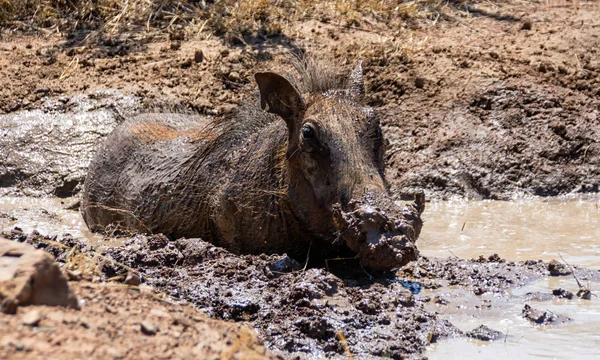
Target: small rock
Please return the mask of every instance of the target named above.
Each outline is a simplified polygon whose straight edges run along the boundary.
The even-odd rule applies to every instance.
[[[498,331],[492,329],[484,325],[482,325],[465,334],[469,337],[483,341],[492,341],[500,339],[504,337],[504,334]]]
[[[30,310],[30,311],[24,314],[22,318],[22,322],[24,325],[33,327],[38,326],[41,320],[41,315],[39,311],[37,310]]]
[[[571,273],[570,269],[566,265],[561,263],[556,260],[551,260],[548,265],[548,269],[550,273],[551,276],[561,276],[570,275]]]
[[[79,270],[70,271],[72,270],[66,270],[65,272],[69,281],[80,281],[82,278],[82,272]]]
[[[530,321],[540,325],[552,325],[561,324],[567,322],[572,320],[564,315],[556,314],[550,311],[541,311],[533,308],[526,304],[522,312],[522,316]]]
[[[141,330],[143,334],[151,336],[155,336],[158,331],[157,327],[152,323],[148,321],[143,321],[141,324]]]
[[[133,271],[129,271],[124,281],[125,284],[133,286],[139,286],[141,282],[140,276],[139,273]]]
[[[425,84],[425,79],[421,77],[416,77],[415,80],[415,86],[420,89],[424,88]]]
[[[560,298],[572,299],[574,296],[575,295],[571,292],[561,288],[559,288],[553,290],[552,294]]]
[[[203,62],[204,58],[204,55],[202,50],[196,50],[194,54],[194,60],[196,63],[200,63]]]
[[[592,295],[592,292],[588,289],[581,289],[577,292],[577,296],[582,299],[586,300],[590,300]]]
[[[530,20],[525,20],[522,25],[521,28],[521,30],[532,30],[532,21]]]
[[[562,74],[568,74],[568,70],[565,66],[559,65],[558,68],[559,73]]]
[[[38,305],[63,306],[78,308],[77,299],[70,288],[64,275],[52,256],[43,250],[37,250],[29,245],[9,240],[0,239],[0,272],[2,276],[0,280],[0,312],[16,314],[17,306],[26,305]]]
[[[230,81],[235,82],[240,82],[241,78],[238,72],[232,71],[234,72],[229,73],[228,78]]]
[[[179,41],[172,41],[170,45],[170,49],[176,51],[180,49],[181,47],[181,42]]]

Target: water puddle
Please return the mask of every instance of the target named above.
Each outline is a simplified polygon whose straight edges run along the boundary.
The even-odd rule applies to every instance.
[[[78,211],[68,209],[71,205],[76,204],[79,198],[66,198],[46,197],[42,198],[28,197],[0,197],[0,231],[9,231],[17,227],[21,229],[26,233],[30,233],[36,230],[42,235],[53,236],[60,236],[66,234],[71,234],[74,238],[83,239],[87,239],[94,243],[98,243],[104,238],[100,235],[91,233],[88,229],[82,217]]]
[[[456,256],[462,258],[476,258],[480,255],[488,256],[495,253],[501,257],[510,261],[529,260],[561,260],[559,254],[570,264],[600,270],[600,196],[571,199],[527,200],[510,202],[492,201],[475,201],[435,202],[429,203],[423,216],[425,221],[421,236],[418,241],[418,247],[422,255],[440,257]]]
[[[505,336],[499,340],[488,342],[465,338],[459,338],[441,341],[431,346],[425,355],[430,359],[504,359],[508,358],[519,359],[547,358],[554,359],[600,359],[600,306],[598,298],[594,297],[590,300],[583,300],[576,297],[572,299],[556,299],[545,301],[528,301],[526,294],[532,292],[551,293],[553,289],[562,288],[576,293],[578,286],[572,276],[546,279],[501,295],[495,294],[478,297],[463,291],[458,291],[452,295],[446,294],[446,298],[452,298],[447,306],[436,305],[438,313],[463,331],[467,332],[483,324],[495,330],[502,332]],[[561,325],[551,326],[535,325],[521,316],[522,310],[525,304],[540,310],[568,316],[572,321]],[[482,306],[489,297],[495,297],[493,307]],[[600,288],[597,283],[591,284],[598,294]]]
[[[568,199],[535,200],[515,202],[482,201],[476,202],[436,202],[429,204],[424,216],[426,222],[418,245],[422,254],[427,256],[472,258],[497,253],[501,257],[510,261],[533,259],[561,260],[559,253],[569,264],[600,270],[600,196],[586,198]],[[436,311],[466,333],[483,324],[506,335],[503,339],[491,342],[460,338],[442,341],[431,346],[425,355],[430,359],[503,359],[507,358],[520,359],[548,358],[555,359],[600,359],[600,300],[593,296],[591,300],[571,299],[555,299],[544,301],[533,301],[528,299],[527,293],[536,292],[551,294],[554,289],[562,288],[575,293],[580,289],[572,276],[551,277],[521,288],[511,290],[503,294],[485,294],[478,296],[463,289],[445,289],[441,292],[429,292],[432,298],[438,296],[449,301],[447,305],[431,303],[428,310]],[[571,322],[553,327],[534,325],[520,315],[525,304],[543,311],[547,310],[570,317]],[[584,286],[589,286],[594,294],[600,294],[600,284],[582,281]]]

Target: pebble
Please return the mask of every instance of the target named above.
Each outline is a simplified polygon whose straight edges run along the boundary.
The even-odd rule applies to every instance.
[[[170,46],[171,50],[177,51],[178,50],[181,48],[181,42],[179,41],[174,41],[172,42],[171,42]]]
[[[79,270],[70,271],[72,270],[66,270],[66,274],[69,281],[80,281],[82,278],[82,272]]]
[[[229,72],[228,78],[230,81],[235,82],[240,82],[241,80],[240,74],[234,71],[230,73]]]
[[[142,321],[141,324],[141,330],[143,334],[152,336],[156,335],[156,334],[158,331],[157,327],[152,323],[148,321]]]
[[[38,326],[41,320],[41,315],[39,311],[37,310],[30,310],[30,311],[24,314],[22,318],[22,323],[27,326],[31,326],[33,327]]]
[[[196,63],[200,63],[203,62],[204,58],[204,55],[202,50],[196,50],[194,54],[194,60]]]
[[[139,273],[133,271],[129,271],[124,281],[125,284],[133,286],[139,286],[141,281]]]
[[[415,86],[420,89],[424,88],[425,84],[425,79],[421,77],[416,77],[415,80]]]

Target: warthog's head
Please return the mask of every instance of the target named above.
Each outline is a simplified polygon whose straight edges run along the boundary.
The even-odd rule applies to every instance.
[[[327,239],[342,240],[360,259],[365,266],[382,270],[400,266],[416,258],[418,253],[414,243],[420,230],[422,205],[412,208],[400,208],[390,198],[384,176],[384,141],[379,120],[372,108],[363,105],[364,88],[362,68],[360,62],[351,73],[347,82],[338,82],[337,87],[325,86],[317,77],[326,75],[314,69],[305,70],[304,76],[312,85],[307,86],[301,82],[296,83],[274,73],[257,73],[255,77],[260,90],[262,108],[278,115],[286,122],[289,136],[286,157],[287,161],[289,188],[288,193],[294,212],[308,226],[310,231]]]

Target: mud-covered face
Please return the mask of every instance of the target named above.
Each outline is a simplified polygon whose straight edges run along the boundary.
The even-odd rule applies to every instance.
[[[385,191],[382,162],[384,148],[381,129],[372,109],[342,102],[334,97],[315,95],[304,115],[290,136],[288,158],[290,165],[298,169],[310,184],[315,201],[319,206],[330,210],[334,204],[341,204],[344,208],[351,198],[369,191]]]
[[[261,104],[264,109],[281,117],[286,122],[288,130],[288,147],[287,151],[289,186],[288,194],[293,211],[309,226],[307,230],[317,234],[326,234],[328,239],[335,238],[342,240],[361,260],[363,265],[380,270],[385,270],[402,265],[416,258],[418,252],[414,243],[420,231],[422,204],[409,209],[396,206],[388,194],[383,174],[383,140],[379,123],[372,110],[361,105],[363,92],[362,71],[359,64],[351,74],[347,88],[331,90],[324,94],[311,94],[301,95],[285,78],[273,73],[257,73],[256,78],[261,94]]]

